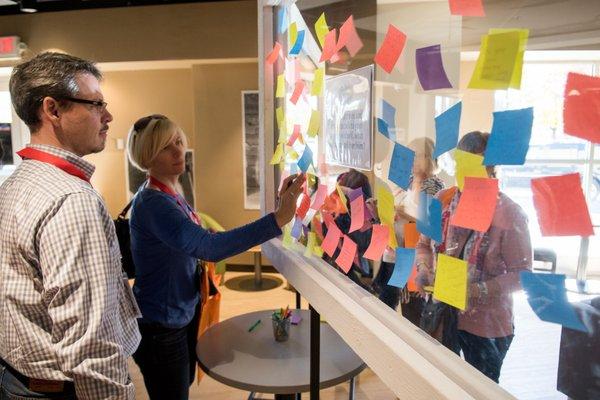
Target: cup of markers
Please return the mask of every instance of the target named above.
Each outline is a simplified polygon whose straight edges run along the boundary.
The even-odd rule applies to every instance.
[[[289,338],[290,325],[291,321],[290,318],[292,313],[288,306],[285,310],[282,308],[273,312],[272,317],[273,332],[275,340],[279,342],[286,342]]]

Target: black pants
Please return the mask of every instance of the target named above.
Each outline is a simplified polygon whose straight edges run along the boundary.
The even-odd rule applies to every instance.
[[[199,311],[188,325],[178,329],[164,327],[157,324],[139,323],[140,332],[142,337],[141,342],[133,357],[140,369],[144,379],[145,386],[151,400],[187,400],[189,396],[189,386],[193,383],[196,373],[196,348]]]
[[[458,330],[458,338],[462,352],[466,361],[498,384],[501,369],[503,361],[515,335],[510,335],[505,337],[491,338],[487,338],[478,336],[465,331]]]

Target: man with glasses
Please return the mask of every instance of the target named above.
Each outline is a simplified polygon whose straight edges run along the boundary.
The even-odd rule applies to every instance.
[[[41,399],[134,399],[134,389],[128,374],[127,360],[139,344],[139,334],[136,321],[139,311],[126,280],[122,277],[119,246],[111,219],[100,196],[89,182],[95,167],[81,157],[103,150],[112,116],[107,110],[100,87],[101,74],[93,63],[69,55],[47,52],[15,67],[10,79],[10,92],[14,109],[31,131],[31,144],[18,153],[23,160],[17,169],[0,187],[0,335],[0,397],[10,399],[32,398]]]

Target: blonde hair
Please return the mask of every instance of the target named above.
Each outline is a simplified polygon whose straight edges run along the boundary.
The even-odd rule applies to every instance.
[[[433,156],[435,145],[432,139],[425,137],[421,137],[413,140],[408,144],[409,148],[417,153],[421,153],[429,161],[426,175],[429,177],[438,173],[439,171],[437,160]]]
[[[147,171],[154,158],[167,146],[176,133],[180,133],[185,146],[187,149],[187,139],[185,134],[179,126],[165,116],[156,114],[141,118],[135,122],[128,134],[128,142],[127,146],[129,159],[134,166],[143,171]]]

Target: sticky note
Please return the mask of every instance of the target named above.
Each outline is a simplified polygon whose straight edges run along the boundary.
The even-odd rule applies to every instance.
[[[323,82],[324,84],[325,69],[324,67],[320,67],[315,70],[314,77],[311,89],[311,95],[316,96],[320,96],[322,92]]]
[[[450,220],[451,225],[457,226],[482,232],[486,232],[490,227],[494,214],[496,208],[499,190],[497,179],[487,178],[466,177],[464,187],[456,210]]]
[[[301,237],[302,233],[302,219],[298,218],[295,218],[293,227],[292,228],[291,232],[291,236],[297,240]]]
[[[364,196],[364,194],[362,188],[363,187],[359,187],[355,189],[351,189],[347,196],[350,202],[354,201],[354,200],[360,196]]]
[[[495,112],[493,114],[493,123],[490,137],[485,151],[483,165],[523,165],[529,148],[529,144],[531,136],[533,120],[533,107],[523,109]]]
[[[342,247],[340,253],[336,259],[336,264],[346,273],[348,273],[352,266],[352,264],[357,253],[357,244],[348,236],[344,234]]]
[[[334,28],[326,34],[324,39],[324,43],[321,56],[319,62],[329,61],[336,52],[336,40],[337,30]]]
[[[441,45],[436,45],[420,48],[416,50],[415,58],[417,73],[421,87],[425,90],[431,90],[449,88],[453,88],[448,78],[444,68],[441,53]]]
[[[408,189],[410,182],[410,177],[412,174],[413,165],[415,156],[415,152],[408,148],[397,143],[395,143],[390,165],[388,178],[398,186],[406,190]]]
[[[536,210],[542,236],[590,236],[594,234],[587,204],[584,197],[581,185],[581,178],[578,173],[531,179],[531,186],[533,194],[533,202]]]
[[[457,149],[454,153],[454,157],[456,164],[456,179],[458,188],[462,190],[464,186],[464,177],[481,177],[483,178],[488,177],[486,169],[482,164],[483,160],[482,156]]]
[[[284,247],[289,249],[292,248],[294,243],[291,234],[291,228],[289,224],[285,226],[283,230],[283,235],[282,244]]]
[[[522,66],[527,43],[529,34],[529,29],[493,28],[488,31],[488,34],[494,34],[511,32],[515,31],[519,33],[519,50],[517,54],[515,63],[516,67],[513,72],[510,85],[511,88],[520,88],[520,84],[522,76]]]
[[[340,28],[340,32],[338,40],[336,47],[336,51],[340,50],[345,46],[349,53],[351,57],[354,57],[363,46],[363,43],[358,34],[355,27],[353,17],[354,16],[350,15]]]
[[[285,116],[284,115],[284,111],[282,107],[277,107],[276,110],[276,118],[277,124],[279,129],[281,129]]]
[[[567,134],[588,140],[594,143],[600,143],[600,77],[596,77],[574,73],[569,73],[567,79],[564,95],[564,107],[563,111],[564,131]]]
[[[444,153],[456,147],[458,142],[459,130],[462,108],[462,102],[459,102],[435,118],[436,141],[433,156],[435,159]]]
[[[388,128],[388,124],[381,118],[377,118],[377,124],[378,132],[379,132],[385,136],[385,137],[390,138],[389,130]]]
[[[338,196],[340,200],[340,204],[343,209],[343,211],[344,213],[348,211],[346,203],[346,197],[342,190],[340,185],[338,184],[336,184],[336,191]]]
[[[419,196],[418,218],[416,224],[416,229],[422,234],[430,238],[438,243],[442,243],[442,205],[440,201],[427,193],[422,191]]]
[[[390,24],[383,42],[373,60],[384,70],[389,74],[392,71],[404,48],[406,40],[406,35],[395,27],[394,25]]]
[[[324,252],[332,258],[339,243],[339,241],[342,236],[342,232],[333,221],[327,226],[327,233],[321,245]]]
[[[284,152],[284,148],[283,144],[278,144],[275,150],[269,165],[275,165],[279,163],[283,160]]]
[[[449,0],[450,11],[452,15],[457,15],[475,17],[485,17],[485,12],[483,7],[482,0]]]
[[[462,260],[439,253],[437,261],[434,288],[433,294],[434,298],[445,303],[464,311],[466,309],[467,291],[467,262]]]
[[[305,194],[301,194],[300,196],[301,200],[300,201],[300,205],[297,207],[296,212],[297,217],[301,219],[304,219],[310,207],[310,198],[309,196]]]
[[[321,48],[323,48],[325,43],[325,37],[329,32],[329,28],[327,24],[325,13],[323,12],[320,16],[315,23],[315,30],[317,37],[318,40],[320,44]]]
[[[364,198],[361,194],[360,196],[351,201],[351,224],[348,232],[350,233],[359,230],[364,224],[364,210],[365,206],[364,202]]]
[[[383,99],[381,99],[381,117],[387,125],[388,129],[388,137],[392,140],[394,140],[395,134],[395,127],[396,129],[395,121],[396,109],[389,103]]]
[[[308,144],[305,148],[303,153],[300,159],[297,163],[298,167],[305,173],[306,173],[309,167],[313,162],[313,154]]]
[[[307,238],[307,242],[306,247],[304,252],[304,256],[308,257],[312,256],[313,253],[314,255],[314,246],[315,248],[317,242],[316,238],[316,234],[313,232],[309,232]]]
[[[305,84],[303,80],[299,79],[300,80],[296,81],[294,90],[291,97],[290,98],[290,102],[294,104],[296,104],[303,90],[304,90]]]
[[[542,320],[547,322],[559,324],[567,328],[584,332],[589,332],[576,313],[573,306],[568,301],[565,286],[565,274],[533,273],[529,271],[520,271],[521,284],[527,295],[527,300],[535,314]]]
[[[320,129],[321,123],[321,115],[319,111],[317,110],[312,110],[310,119],[307,131],[307,133],[310,137],[314,137],[318,135]]]
[[[286,12],[284,7],[281,7],[278,12],[278,17],[279,25],[278,29],[280,34],[284,34],[287,29],[286,18]]]
[[[319,210],[323,204],[327,195],[327,185],[323,184],[319,184],[318,188],[316,192],[315,197],[311,206],[311,208],[316,209],[314,210]]]
[[[296,42],[298,37],[298,33],[297,24],[294,22],[289,26],[288,31],[288,42],[290,46],[293,46]]]
[[[334,219],[332,215],[328,212],[322,212],[322,218],[324,223],[329,230],[329,224],[330,226],[333,222],[334,224]]]
[[[287,145],[291,147],[293,145],[300,135],[300,125],[296,124],[295,123],[293,130],[293,132],[289,139],[287,143]]]
[[[289,50],[289,55],[298,55],[300,52],[302,48],[304,41],[305,34],[305,30],[302,30],[297,33],[297,37],[293,47]]]
[[[397,287],[402,288],[405,286],[412,271],[415,257],[415,249],[400,248],[400,247],[396,249],[396,258],[393,272],[388,282],[388,285]]]
[[[297,325],[301,322],[302,318],[300,314],[297,312],[292,312],[292,314],[290,318],[290,323],[293,325]]]
[[[284,74],[280,74],[277,78],[276,97],[279,98],[283,98],[285,94],[285,78]]]
[[[272,50],[266,58],[266,62],[269,64],[273,64],[277,59],[281,51],[281,44],[277,42],[276,41]]]
[[[387,226],[378,224],[372,226],[372,230],[371,241],[369,246],[363,255],[363,257],[371,260],[376,261],[380,260],[386,247],[389,240],[389,230]]]
[[[382,223],[389,226],[393,226],[395,217],[394,198],[391,192],[379,185],[376,190],[376,197],[377,201],[378,213],[380,219]]]
[[[286,56],[285,61],[285,68],[284,72],[286,77],[286,81],[290,86],[294,86],[296,82],[300,79],[300,73],[301,67],[298,65],[299,61],[297,58],[293,58],[289,59]]]

